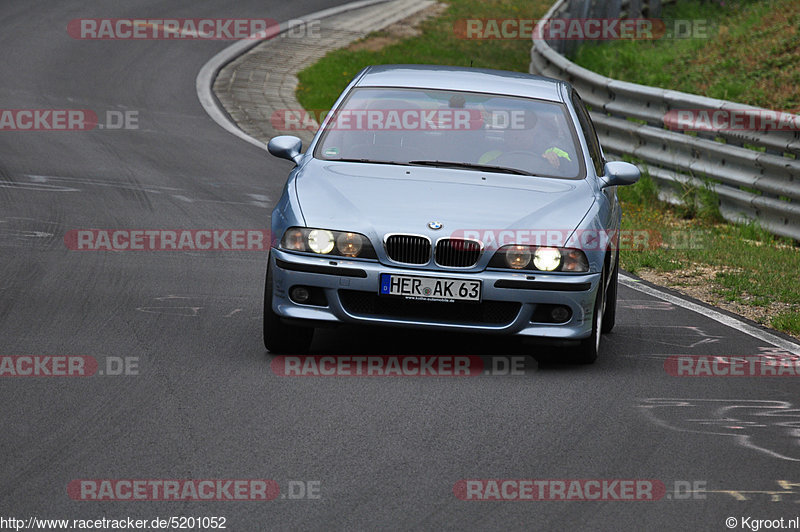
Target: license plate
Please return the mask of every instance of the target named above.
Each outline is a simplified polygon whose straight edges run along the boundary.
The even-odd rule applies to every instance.
[[[381,274],[380,295],[400,296],[406,299],[425,301],[440,301],[444,302],[465,301],[479,302],[481,298],[481,282],[476,280],[470,280],[414,276],[393,274]]]

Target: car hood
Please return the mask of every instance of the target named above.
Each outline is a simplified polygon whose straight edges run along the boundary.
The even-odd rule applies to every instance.
[[[461,231],[538,230],[570,231],[576,228],[594,202],[594,194],[587,180],[572,180],[513,175],[456,169],[336,162],[313,159],[296,176],[296,188],[300,207],[307,226],[358,232],[380,239],[387,233],[403,233],[424,234],[434,237],[457,234]],[[429,221],[443,224],[442,230],[434,231],[428,227]]]

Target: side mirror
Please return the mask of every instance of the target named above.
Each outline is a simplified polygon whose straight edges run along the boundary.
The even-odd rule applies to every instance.
[[[605,164],[604,171],[604,175],[601,179],[602,183],[600,188],[605,188],[611,186],[615,186],[630,185],[636,183],[639,179],[641,175],[639,169],[634,165],[626,162],[618,161],[613,161]]]
[[[298,165],[301,158],[302,140],[294,136],[282,135],[284,136],[276,136],[270,140],[267,147],[270,154],[277,157],[289,160]]]

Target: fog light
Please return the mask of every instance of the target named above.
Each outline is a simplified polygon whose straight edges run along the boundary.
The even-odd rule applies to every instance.
[[[564,322],[568,320],[570,316],[570,311],[567,307],[563,306],[555,306],[550,313],[553,322],[558,323]]]
[[[292,300],[298,303],[305,303],[309,301],[311,295],[309,291],[306,287],[300,286],[295,286],[290,291],[290,296]]]

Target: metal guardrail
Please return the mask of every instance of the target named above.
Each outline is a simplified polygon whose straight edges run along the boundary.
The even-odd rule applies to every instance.
[[[717,195],[721,214],[727,220],[737,222],[755,220],[771,233],[800,240],[800,130],[728,130],[702,131],[692,134],[669,129],[665,121],[668,112],[683,110],[730,111],[764,113],[768,110],[732,102],[610,79],[576,65],[557,52],[545,40],[534,38],[531,53],[530,73],[567,80],[574,86],[591,109],[590,113],[606,154],[618,157],[629,155],[643,162],[640,166],[658,183],[663,199],[678,201],[677,191],[682,186],[710,187]],[[587,18],[626,14],[622,0],[612,0],[606,3],[589,0],[558,0],[544,17]],[[642,13],[642,0],[628,0],[629,4]],[[660,2],[651,0],[649,4],[660,12]],[[800,116],[792,115],[796,124],[800,124]]]

